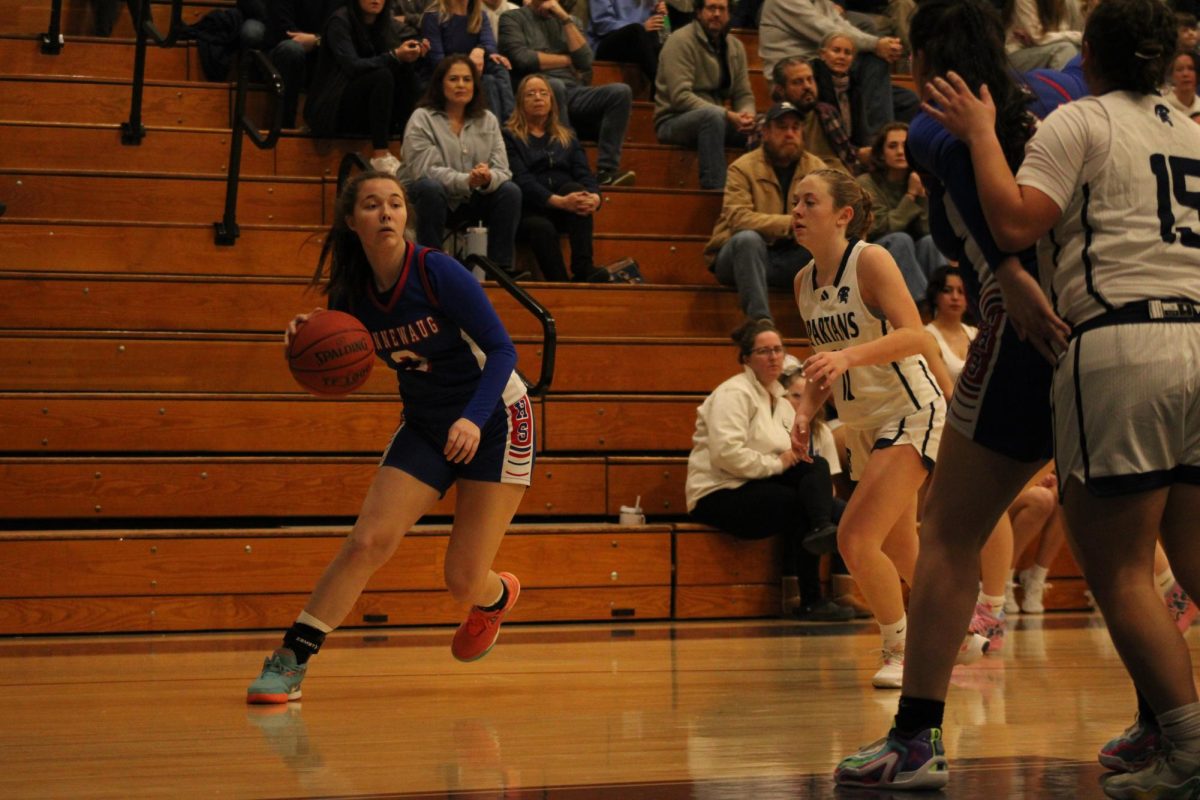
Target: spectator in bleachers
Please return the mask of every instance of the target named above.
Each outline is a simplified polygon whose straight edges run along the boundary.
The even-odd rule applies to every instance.
[[[874,27],[874,32],[899,38],[905,51],[909,51],[908,38],[909,22],[916,8],[917,0],[842,0],[841,4],[845,10],[849,21],[864,20]]]
[[[859,91],[850,73],[855,57],[854,43],[844,33],[836,32],[827,36],[823,41],[818,57],[811,62],[817,84],[818,100],[835,108],[844,127],[854,139],[854,131],[863,125],[861,105],[857,102]]]
[[[695,17],[692,22],[673,32],[662,49],[656,85],[654,124],[659,142],[698,147],[700,187],[704,189],[724,188],[726,175],[725,146],[744,147],[755,127],[754,98],[750,85],[746,52],[739,39],[729,36],[729,0],[695,0]]]
[[[487,230],[487,256],[504,270],[513,273],[515,236],[521,208],[521,191],[512,179],[503,138],[497,118],[488,110],[479,77],[469,57],[460,54],[444,57],[434,72],[427,94],[405,128],[403,144],[404,166],[402,172],[411,207],[416,216],[417,243],[442,249],[447,226],[482,223]]]
[[[821,597],[818,554],[834,550],[837,527],[832,523],[833,497],[829,464],[819,455],[806,462],[792,448],[790,433],[796,413],[779,382],[786,352],[779,332],[769,320],[748,320],[733,333],[743,371],[722,383],[699,405],[686,485],[687,510],[694,518],[740,539],[762,539],[778,534],[784,538],[784,599],[789,575],[798,577],[800,594],[798,606],[785,608],[785,613],[806,621],[835,621],[853,618],[853,612]]]
[[[329,17],[340,4],[339,0],[270,0],[267,6],[267,22],[263,47],[284,81],[283,128],[295,128],[300,93],[306,90],[316,71],[322,31]]]
[[[843,170],[856,175],[864,170],[863,161],[869,154],[869,148],[858,148],[853,143],[837,109],[833,106],[819,101],[817,83],[812,65],[804,57],[792,56],[777,62],[772,73],[772,100],[789,102],[803,114],[804,139],[806,150],[822,159],[828,168]]]
[[[791,200],[801,179],[810,172],[825,168],[822,160],[804,150],[801,115],[794,106],[786,102],[775,104],[767,113],[760,147],[742,156],[729,166],[722,207],[711,238],[704,249],[709,268],[722,284],[736,287],[743,312],[751,319],[772,319],[768,301],[768,287],[791,289],[796,273],[811,260],[811,253],[795,242],[791,232]]]
[[[1200,53],[1200,29],[1195,15],[1178,11],[1175,16],[1178,24],[1178,40],[1177,49],[1183,52]]]
[[[665,0],[591,0],[589,7],[591,17],[588,33],[596,59],[637,64],[653,88],[655,82],[659,52],[662,45],[666,12]]]
[[[558,117],[556,98],[547,80],[542,75],[530,75],[523,79],[517,90],[517,106],[503,133],[514,181],[522,191],[523,209],[516,239],[530,244],[544,279],[551,281],[568,280],[560,243],[561,233],[568,233],[571,250],[571,274],[576,282],[608,282],[609,271],[595,267],[593,260],[593,215],[600,207],[601,200],[596,181],[582,147],[572,131],[561,123]]]
[[[395,15],[407,24],[415,29],[420,30],[423,16],[430,4],[430,0],[393,0],[394,4],[393,10]]]
[[[483,76],[482,80],[490,108],[500,121],[507,120],[515,108],[510,74],[511,64],[506,57],[500,54],[489,18],[483,14],[482,0],[437,0],[424,14],[421,25],[422,35],[430,43],[425,62],[434,69],[446,55],[459,54],[468,55],[477,72]]]
[[[401,164],[389,150],[389,136],[402,132],[420,92],[415,64],[425,52],[417,31],[394,17],[390,0],[351,0],[333,13],[327,21],[318,51],[318,62],[304,109],[304,116],[312,132],[319,137],[369,134],[373,149],[371,167],[379,171],[395,173]]]
[[[593,53],[583,33],[581,24],[555,0],[531,0],[530,5],[501,15],[500,49],[511,61],[517,77],[540,72],[546,76],[556,94],[562,122],[573,128],[580,137],[596,137],[598,145],[597,171],[600,184],[617,186],[634,183],[635,173],[619,169],[622,147],[632,111],[632,91],[628,85],[619,83],[590,87]]]
[[[914,301],[920,303],[924,300],[931,275],[949,263],[937,248],[930,233],[928,206],[925,189],[918,174],[910,166],[906,157],[908,126],[904,123],[890,123],[879,132],[872,146],[869,171],[856,179],[870,194],[873,200],[874,223],[868,235],[869,240],[886,248],[891,254],[899,267]]]
[[[501,15],[510,11],[519,9],[521,6],[507,0],[483,0],[483,10],[488,19],[494,34],[498,41],[500,28],[499,24]]]
[[[760,26],[759,52],[766,73],[770,74],[776,62],[795,54],[811,59],[818,57],[822,42],[832,33],[842,33],[852,41],[857,53],[850,71],[851,80],[858,88],[854,118],[860,123],[849,132],[857,146],[869,146],[874,134],[885,124],[895,119],[908,120],[916,112],[919,102],[913,92],[891,85],[890,64],[902,56],[902,45],[897,37],[877,36],[857,28],[843,17],[832,0],[765,0]]]
[[[1197,68],[1198,56],[1193,52],[1179,52],[1173,60],[1171,70],[1168,75],[1170,86],[1164,93],[1168,103],[1195,121],[1200,122],[1200,97],[1197,97]]]
[[[1038,68],[1047,68],[1061,71],[1070,60],[1079,54],[1082,40],[1082,19],[1078,3],[1073,0],[1004,0],[1001,11],[1006,33],[1006,49],[1010,63],[1019,73]]]

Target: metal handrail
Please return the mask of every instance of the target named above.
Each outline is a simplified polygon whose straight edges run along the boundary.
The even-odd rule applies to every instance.
[[[531,396],[541,396],[548,392],[552,381],[555,365],[557,340],[556,323],[550,311],[523,289],[497,264],[484,256],[473,254],[464,259],[467,267],[480,267],[488,277],[495,281],[513,297],[541,323],[543,334],[543,341],[541,369],[538,381],[527,390]],[[522,374],[522,378],[528,384],[528,380]]]
[[[126,0],[134,22],[136,36],[134,69],[129,120],[121,124],[121,142],[125,145],[139,146],[146,133],[142,121],[142,102],[144,90],[146,54],[147,43],[151,38],[159,47],[170,47],[180,38],[184,28],[182,10],[183,0],[172,0],[169,32],[164,36],[154,24],[149,0]]]
[[[556,356],[557,337],[555,320],[549,310],[516,283],[502,268],[484,256],[473,254],[465,258],[465,266],[481,268],[486,275],[496,282],[540,322],[543,333],[543,343],[541,369],[538,381],[526,390],[533,396],[540,396],[548,392],[553,378]],[[345,183],[355,168],[365,171],[370,168],[368,162],[358,153],[351,152],[344,155],[339,165],[337,180],[337,194],[340,195]],[[529,380],[522,375],[522,379],[529,385]]]
[[[214,223],[214,239],[216,244],[228,246],[235,244],[240,232],[236,219],[236,210],[242,155],[242,133],[246,134],[258,149],[270,149],[275,146],[282,128],[284,85],[283,79],[270,60],[259,50],[250,50],[239,53],[233,127],[231,137],[226,188],[226,198],[223,220]],[[266,75],[275,99],[270,128],[264,137],[256,124],[245,113],[246,95],[252,62]]]
[[[64,45],[64,37],[61,31],[62,0],[52,0],[50,12],[49,28],[47,32],[40,35],[40,52],[47,55],[59,55]]]

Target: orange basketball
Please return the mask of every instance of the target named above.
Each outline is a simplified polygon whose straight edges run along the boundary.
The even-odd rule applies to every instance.
[[[298,328],[297,334],[291,339],[287,354],[290,370],[296,381],[307,390],[318,395],[342,395],[350,393],[364,384],[369,377],[375,360],[375,350],[369,333],[359,320],[348,314],[337,311],[323,311],[312,316]]]

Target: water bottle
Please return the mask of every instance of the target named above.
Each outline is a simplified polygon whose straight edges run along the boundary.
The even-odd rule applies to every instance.
[[[487,257],[488,230],[480,220],[479,226],[467,228],[466,256],[477,255]],[[485,280],[485,272],[479,267],[473,267],[472,272],[481,283]]]

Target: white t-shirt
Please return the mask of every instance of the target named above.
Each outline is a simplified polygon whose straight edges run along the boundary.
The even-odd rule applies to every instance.
[[[1137,300],[1184,297],[1200,301],[1200,219],[1195,198],[1200,179],[1200,127],[1171,107],[1163,97],[1114,91],[1063,105],[1047,116],[1028,144],[1025,159],[1016,177],[1018,185],[1042,190],[1062,211],[1061,218],[1038,245],[1039,263],[1048,294],[1061,318],[1074,325]]]
[[[954,351],[937,326],[931,322],[925,326],[926,330],[933,334],[939,345],[942,357],[944,361],[952,383],[956,382],[965,365],[965,358],[960,358]],[[967,337],[969,342],[973,342],[978,332],[977,328],[960,323],[963,330]]]

